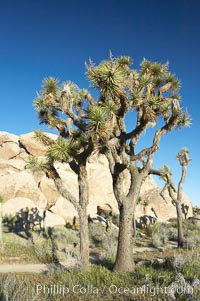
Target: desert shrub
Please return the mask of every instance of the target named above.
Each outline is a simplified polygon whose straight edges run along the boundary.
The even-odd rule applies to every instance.
[[[183,254],[178,254],[174,256],[174,268],[176,271],[177,272],[182,272],[183,267],[184,265],[187,261],[186,255],[185,257]]]
[[[177,241],[178,231],[177,227],[169,226],[168,227],[168,239],[173,241]]]
[[[167,257],[166,260],[164,264],[164,268],[165,268],[172,271],[176,273],[179,273],[183,271],[183,268],[186,262],[187,262],[187,258],[186,258],[185,254],[177,253],[179,254],[174,254],[174,256]]]
[[[115,229],[111,229],[111,231],[105,233],[104,237],[102,241],[102,248],[103,246],[100,256],[100,260],[106,262],[106,261],[112,265],[114,262],[116,257],[117,251],[118,239],[117,241],[118,235],[118,234],[116,230]]]
[[[41,299],[32,292],[31,286],[27,286],[27,285],[24,280],[19,279],[14,275],[6,275],[2,277],[0,277],[0,300],[3,301],[24,301],[28,300],[37,301],[41,301]]]
[[[35,253],[32,246],[27,242],[27,240],[13,233],[6,233],[4,236],[4,248],[3,252],[0,253],[0,259],[4,259],[12,257],[19,257],[19,261],[21,259],[23,259],[23,261],[33,261],[37,260]]]
[[[186,278],[187,279],[194,278],[194,277],[199,279],[200,281],[200,249],[196,249],[196,250],[191,252],[191,251],[187,253],[186,257],[186,261],[183,267],[183,273]]]
[[[98,254],[99,254],[100,263],[110,268],[113,264],[115,260],[116,256],[117,248],[118,236],[118,232],[116,229],[112,228],[108,231],[106,231],[105,226],[104,226],[99,223],[95,223],[90,225],[89,230],[90,239],[92,244],[94,248],[97,247],[99,248]]]
[[[42,237],[38,237],[33,246],[35,254],[39,261],[43,263],[52,263],[58,261],[56,254],[57,249],[56,244],[53,243],[51,239],[46,239]]]
[[[158,247],[160,247],[164,245],[168,242],[169,238],[169,228],[165,225],[167,224],[157,223],[152,228],[152,242],[153,246]]]
[[[112,223],[116,225],[118,228],[119,226],[119,216],[120,215],[116,214],[112,216]]]
[[[78,232],[73,230],[68,229],[64,227],[57,227],[53,228],[47,228],[42,235],[34,231],[32,234],[32,238],[31,241],[35,254],[40,262],[47,263],[70,260],[71,262],[72,257],[78,259],[80,253],[78,245],[79,241]],[[77,260],[73,260],[73,264],[74,262]]]
[[[200,244],[200,227],[194,224],[187,220],[184,220],[183,224],[184,232],[184,247],[188,249],[193,249],[197,248]]]
[[[77,231],[72,229],[67,228],[62,226],[56,226],[58,227],[54,227],[52,231],[52,238],[58,241],[62,241],[63,243],[68,245],[69,244],[74,244],[74,243],[78,244],[79,242],[79,235]]]
[[[105,226],[104,226],[100,223],[92,223],[91,225],[90,223],[89,230],[89,237],[92,243],[96,246],[102,246],[102,244],[105,234],[106,231]]]
[[[195,249],[200,245],[200,231],[196,230],[190,233],[187,233],[187,234],[184,239],[184,246],[185,248],[194,250]]]
[[[187,233],[189,231],[199,230],[200,232],[200,227],[197,225],[193,223],[189,220],[184,220],[183,223],[184,231]]]

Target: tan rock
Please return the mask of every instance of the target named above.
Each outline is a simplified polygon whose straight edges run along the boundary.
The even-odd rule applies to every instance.
[[[197,226],[200,227],[200,215],[195,215],[191,217],[190,216],[188,220]]]
[[[58,192],[53,180],[48,178],[45,176],[43,176],[40,181],[39,183],[39,187],[41,191],[46,198],[49,204],[50,203],[57,203],[55,202],[59,199],[60,195]]]
[[[118,212],[118,208],[116,200],[113,193],[112,182],[112,178],[110,173],[107,159],[102,155],[101,155],[97,157],[99,158],[90,159],[88,164],[87,167],[88,173],[89,193],[89,197],[88,214],[92,214],[97,212],[97,205],[102,206],[107,203],[113,208],[113,212]]]
[[[35,207],[36,206],[34,202],[31,200],[27,198],[23,197],[18,197],[10,199],[4,203],[3,204],[2,208],[3,212],[3,215],[11,215],[13,216],[20,212],[20,210],[25,210],[23,209],[28,208],[30,209]]]
[[[62,217],[51,212],[47,211],[46,214],[45,222],[44,223],[45,227],[52,227],[60,225],[65,225],[66,223],[64,219],[63,217],[62,219]]]
[[[56,203],[52,208],[51,206],[51,211],[57,215],[62,216],[60,217],[64,218],[65,222],[68,223],[72,224],[73,223],[73,219],[74,217],[78,218],[78,214],[76,210],[72,204],[67,200],[60,196]]]
[[[13,173],[18,172],[24,170],[25,162],[24,160],[20,159],[12,159],[8,160],[0,159],[0,175],[4,175]]]
[[[152,209],[152,207],[155,211],[159,221],[166,221],[171,218],[175,218],[177,217],[176,210],[175,206],[172,204],[171,199],[168,194],[167,191],[165,195],[166,201],[160,196],[161,189],[157,188],[152,188],[154,189],[147,190],[143,189],[143,191],[141,195],[142,200],[148,200],[148,206],[143,206],[145,205],[140,204],[136,206],[136,217],[139,217],[145,215],[149,215],[155,217],[155,215]],[[187,197],[184,193],[183,196],[183,204],[189,207],[188,208],[187,218],[193,215],[192,206]],[[144,184],[145,185],[149,185],[148,183]],[[149,178],[147,181],[148,182]],[[184,213],[183,216],[184,218]]]
[[[65,186],[70,191],[72,195],[78,199],[78,180],[77,176],[72,170],[69,165],[70,164],[63,163],[65,164],[59,163],[61,162],[56,162],[55,164],[55,168],[56,168],[59,175],[62,179]]]
[[[3,159],[8,160],[17,156],[22,152],[22,150],[19,145],[19,137],[15,135],[5,132],[0,132],[0,159]]]
[[[147,191],[154,189],[157,189],[158,187],[156,183],[152,177],[153,176],[148,176],[147,178],[142,185],[140,193],[141,193],[141,195]]]
[[[19,139],[21,144],[27,150],[29,154],[33,155],[42,156],[46,155],[47,148],[44,144],[40,142],[36,139],[35,140],[35,136],[34,132],[33,132],[25,134],[21,135],[20,135]],[[47,136],[54,140],[56,140],[58,136],[53,134],[47,133],[45,133]]]
[[[0,192],[3,196],[5,201],[9,199],[19,197],[23,197],[31,199],[38,207],[45,208],[47,201],[45,197],[39,189],[31,173],[30,173],[26,171],[19,171],[21,172],[1,176],[0,187]]]
[[[17,198],[10,199],[2,205],[3,216],[8,215],[14,216],[17,214],[23,217],[25,212],[26,208],[29,208],[29,219],[33,224],[37,225],[41,224],[42,227],[43,225],[43,214],[44,210],[40,208],[36,207],[35,203],[31,200],[27,198],[19,197],[15,197]],[[59,225],[65,225],[65,221],[62,217],[55,214],[51,212],[47,211],[44,223],[45,227],[53,227]]]

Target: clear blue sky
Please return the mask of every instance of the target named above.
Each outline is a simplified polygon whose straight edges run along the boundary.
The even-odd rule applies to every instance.
[[[175,73],[182,83],[181,93],[183,98],[182,106],[187,107],[193,119],[193,123],[191,129],[178,130],[168,135],[162,140],[160,152],[155,156],[155,167],[159,167],[166,163],[172,166],[176,182],[180,172],[175,156],[182,146],[190,148],[192,161],[188,169],[188,175],[184,188],[193,203],[200,205],[199,157],[200,123],[200,102],[198,89],[200,85],[200,61],[199,57],[200,49],[200,2],[196,0],[170,0],[166,1],[156,0],[103,0],[99,1],[79,0],[70,1],[66,0],[0,0],[0,97],[1,107],[0,130],[18,134],[30,132],[40,127],[32,105],[37,90],[40,90],[42,79],[48,76],[58,77],[61,81],[71,80],[75,82],[81,87],[89,87],[86,79],[84,63],[90,57],[97,63],[108,57],[109,49],[115,56],[122,55],[129,55],[133,58],[136,69],[143,57],[152,60],[156,60],[163,63],[169,60],[171,71]],[[148,142],[148,131],[144,137]]]

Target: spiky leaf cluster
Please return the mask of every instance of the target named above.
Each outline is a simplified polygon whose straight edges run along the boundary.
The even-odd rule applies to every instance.
[[[187,111],[184,112],[183,111],[179,118],[178,123],[179,124],[177,124],[179,128],[190,127],[192,123],[192,119],[190,115],[189,115]]]
[[[68,161],[70,158],[72,150],[72,147],[69,141],[67,141],[64,139],[60,137],[56,140],[56,141],[49,146],[47,153],[49,158],[53,160],[54,161],[68,162]]]
[[[40,129],[35,131],[34,130],[34,135],[35,139],[44,144],[45,145],[49,145],[53,142],[52,141],[49,137],[45,135],[43,131]]]
[[[94,128],[94,129],[103,128],[104,128],[106,124],[107,114],[103,107],[98,105],[94,105],[94,106],[89,107],[87,113],[88,111],[88,118],[92,126],[93,124]]]
[[[170,167],[168,165],[164,165],[164,166],[159,169],[159,170],[162,175],[160,177],[161,179],[165,180],[165,176],[168,175],[172,175]]]
[[[26,161],[25,168],[26,169],[28,169],[32,171],[33,172],[43,172],[41,171],[45,172],[47,168],[47,162],[43,160],[38,158],[38,157],[34,155],[30,155],[27,159]]]
[[[110,99],[115,105],[115,115],[124,115],[131,109],[135,109],[137,112],[139,108],[142,108],[143,113],[141,119],[145,124],[149,122],[149,126],[156,121],[157,117],[163,117],[166,123],[173,119],[170,117],[180,114],[181,110],[179,105],[180,97],[179,93],[180,83],[176,76],[168,70],[169,63],[161,64],[157,62],[151,62],[145,59],[141,62],[141,69],[138,71],[130,69],[131,59],[128,57],[121,57],[116,59],[111,56],[109,60],[101,62],[97,67],[91,61],[87,68],[87,75],[93,88],[99,89],[101,102],[106,102]],[[179,124],[183,124],[183,118],[179,120]],[[173,123],[173,127],[168,127],[169,129],[173,128],[175,123]],[[177,104],[175,108],[175,102]]]
[[[87,68],[87,76],[90,81],[92,87],[95,88],[99,89],[101,94],[105,97],[118,98],[120,94],[122,94],[127,84],[126,82],[128,78],[129,73],[125,67],[129,65],[131,59],[128,57],[119,57],[121,58],[117,59],[110,58],[110,60],[104,61],[97,66],[92,65],[91,63]]]
[[[189,157],[189,150],[185,147],[183,147],[177,155],[177,158],[181,166],[185,165],[186,166],[188,165],[191,159]]]
[[[43,80],[43,94],[46,95],[52,94],[54,97],[58,97],[59,95],[59,87],[58,89],[59,80],[53,77],[48,77]]]

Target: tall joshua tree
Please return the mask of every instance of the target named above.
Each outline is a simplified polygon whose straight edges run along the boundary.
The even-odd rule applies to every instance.
[[[95,142],[95,132],[97,128],[101,129],[101,123],[90,118],[90,107],[96,103],[90,94],[85,90],[81,90],[74,84],[70,82],[66,82],[60,85],[57,79],[51,77],[45,79],[43,83],[43,88],[34,103],[36,109],[41,123],[45,123],[51,128],[57,129],[59,133],[59,138],[55,141],[51,139],[40,130],[35,132],[36,138],[48,146],[47,158],[46,161],[40,161],[34,157],[30,157],[27,167],[37,170],[43,170],[49,178],[53,179],[56,186],[60,194],[74,205],[78,212],[80,223],[80,240],[81,262],[81,266],[83,270],[87,270],[89,266],[89,254],[88,231],[87,209],[88,201],[88,189],[86,163],[88,158],[94,150]],[[78,200],[72,195],[60,177],[54,165],[55,161],[68,162],[72,170],[76,172],[78,178],[79,196]]]
[[[172,180],[172,174],[169,167],[165,165],[164,167],[159,170],[151,170],[151,174],[157,175],[161,177],[164,181],[165,183],[164,187],[161,192],[161,195],[165,201],[165,196],[164,192],[167,190],[172,201],[172,203],[176,208],[177,215],[178,233],[178,246],[179,248],[183,247],[184,238],[183,227],[183,218],[182,207],[181,207],[183,199],[182,198],[183,185],[185,180],[187,171],[187,167],[190,161],[189,154],[189,152],[187,148],[182,148],[180,152],[177,154],[177,158],[182,169],[182,171],[180,179],[178,184],[178,188],[176,189],[174,184]]]
[[[92,87],[98,91],[96,100],[85,90],[79,90],[77,86],[71,83],[66,83],[59,89],[56,79],[45,80],[43,89],[35,103],[41,121],[52,127],[57,128],[61,136],[56,142],[46,141],[49,146],[48,166],[47,175],[53,178],[59,191],[70,200],[79,208],[78,212],[81,217],[82,205],[88,202],[86,163],[88,157],[94,150],[105,154],[108,160],[113,182],[113,190],[118,204],[120,215],[118,250],[115,265],[115,271],[132,271],[134,267],[133,256],[133,224],[135,208],[139,195],[141,186],[152,168],[154,153],[159,150],[160,141],[163,136],[177,127],[182,127],[190,124],[190,116],[180,108],[179,82],[175,76],[168,71],[168,63],[162,64],[144,59],[138,71],[131,68],[131,58],[126,56],[115,58],[111,54],[109,59],[102,62],[97,66],[91,61],[86,65],[88,78]],[[79,201],[75,200],[64,187],[52,163],[56,159],[67,163],[72,158],[71,165],[78,174],[79,186]],[[138,143],[143,133],[151,129],[152,142],[143,149],[138,150]],[[124,174],[129,174],[130,184],[128,191],[124,189]],[[66,114],[66,119],[61,117]],[[53,82],[53,90],[51,86]]]
[[[99,97],[97,103],[102,112],[109,107],[110,111],[110,125],[103,142],[101,141],[101,151],[104,152],[108,160],[113,181],[113,189],[118,204],[120,215],[118,245],[117,256],[114,269],[117,271],[132,271],[134,268],[133,255],[133,222],[135,209],[141,186],[152,168],[154,153],[159,150],[160,141],[163,136],[177,127],[182,127],[190,125],[190,118],[186,112],[183,112],[180,106],[180,97],[179,92],[180,84],[175,75],[169,72],[168,67],[168,63],[162,64],[144,59],[138,71],[131,69],[131,61],[130,57],[124,57],[114,58],[110,54],[110,59],[101,63],[96,66],[91,61],[87,67],[87,75],[93,87],[99,90]],[[138,144],[143,133],[147,131],[151,129],[152,143],[142,149],[138,150]],[[129,174],[130,184],[128,191],[123,188],[124,173]]]

